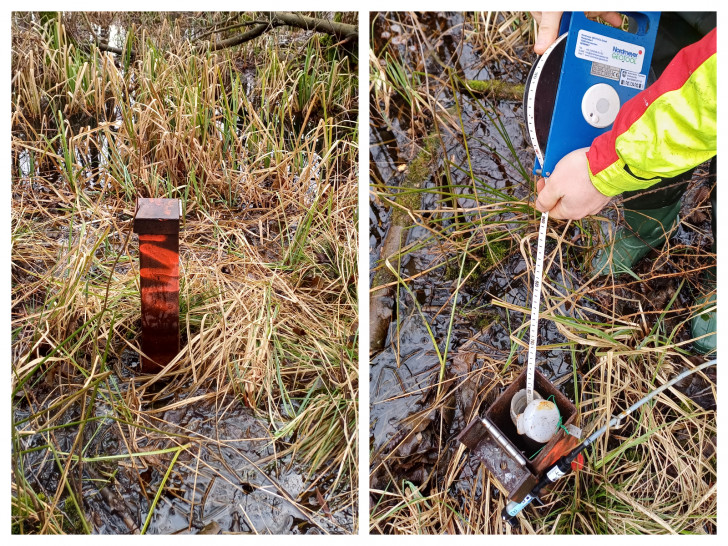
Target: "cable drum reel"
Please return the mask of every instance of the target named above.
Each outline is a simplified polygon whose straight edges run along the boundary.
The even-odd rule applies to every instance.
[[[622,105],[646,87],[659,21],[658,12],[627,12],[632,32],[590,21],[581,11],[562,15],[559,39],[533,64],[525,85],[524,106],[529,136],[536,155],[533,173],[549,178],[559,160],[572,151],[588,146],[599,135],[610,129]],[[583,447],[575,448],[581,440],[581,431],[575,426],[576,408],[535,367],[538,308],[548,214],[544,213],[541,218],[531,314],[531,337],[529,341],[529,363],[526,370],[493,403],[482,418],[474,419],[457,438],[482,462],[509,497],[507,520],[513,523],[518,512],[535,498],[535,493],[545,484],[565,474],[566,468],[577,462]],[[554,397],[564,425],[571,427],[567,435],[559,429],[532,460],[526,460],[523,437],[519,435],[507,414],[507,407],[518,391],[524,389]],[[558,461],[558,473],[552,467]],[[589,438],[580,445],[588,445]]]

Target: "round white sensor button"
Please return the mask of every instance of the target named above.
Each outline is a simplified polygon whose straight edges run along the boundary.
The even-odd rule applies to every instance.
[[[616,117],[620,107],[620,100],[618,95],[614,88],[607,84],[600,83],[594,85],[587,90],[582,100],[582,113],[586,121],[591,125],[598,128],[604,128],[612,124]]]

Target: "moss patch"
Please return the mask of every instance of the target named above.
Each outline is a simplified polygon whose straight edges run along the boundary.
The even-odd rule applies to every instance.
[[[423,188],[424,183],[431,174],[430,163],[435,154],[437,147],[438,139],[436,134],[430,134],[423,142],[423,147],[414,158],[409,165],[405,178],[400,187],[400,192],[395,196],[394,200],[401,207],[395,207],[392,214],[392,221],[393,225],[407,225],[411,222],[407,211],[415,210],[420,208],[421,197],[419,190]]]
[[[467,80],[466,83],[468,87],[472,92],[482,94],[487,94],[497,99],[512,100],[522,100],[525,92],[525,85],[512,83],[500,80]]]

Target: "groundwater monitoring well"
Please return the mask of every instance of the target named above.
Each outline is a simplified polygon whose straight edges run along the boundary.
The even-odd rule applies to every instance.
[[[579,443],[582,431],[574,426],[577,414],[576,407],[537,370],[535,370],[535,389],[545,401],[552,396],[561,418],[561,425],[545,444],[536,443],[524,435],[519,434],[511,415],[511,401],[526,386],[526,371],[524,370],[508,388],[499,396],[485,413],[485,417],[473,420],[458,436],[458,440],[471,451],[471,455],[482,463],[508,494],[509,499],[520,501],[529,494],[547,469],[565,453],[571,450]]]
[[[181,213],[181,204],[178,199],[158,198],[139,198],[133,229],[139,236],[142,336],[141,348],[143,353],[140,369],[144,373],[156,373],[169,363],[179,351],[179,224]]]

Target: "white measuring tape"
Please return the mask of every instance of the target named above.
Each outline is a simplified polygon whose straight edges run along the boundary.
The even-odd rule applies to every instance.
[[[548,58],[557,45],[566,38],[568,33],[564,33],[551,45],[537,61],[532,73],[529,85],[529,91],[526,100],[526,118],[529,135],[530,140],[542,169],[544,164],[544,155],[536,133],[535,121],[536,95],[536,90],[544,67]]]
[[[537,344],[538,327],[543,270],[545,243],[547,232],[548,212],[544,212],[541,217],[537,248],[537,254],[534,272],[534,280],[530,320],[528,358],[526,382],[526,389],[527,399],[526,404],[530,404],[534,397],[535,363]]]
[[[542,214],[540,223],[534,274],[534,281],[530,321],[528,357],[526,383],[527,404],[531,403],[534,397],[535,368],[538,328],[543,271],[545,243],[547,232],[548,212]],[[544,157],[536,134],[534,113],[535,109],[535,90],[547,58],[553,50],[568,34],[563,34],[547,49],[537,62],[533,72],[529,86],[530,90],[527,99],[526,111],[529,135],[538,160],[543,169]]]

